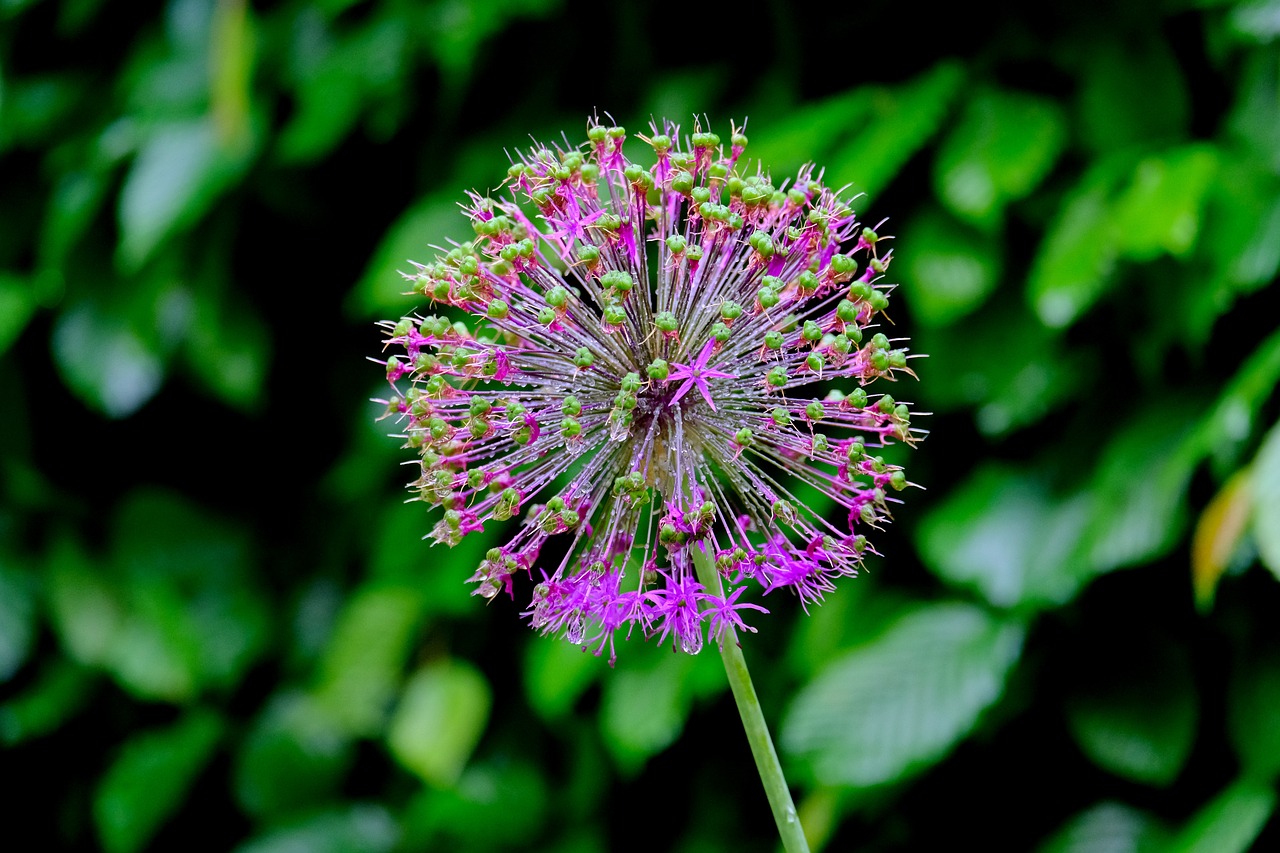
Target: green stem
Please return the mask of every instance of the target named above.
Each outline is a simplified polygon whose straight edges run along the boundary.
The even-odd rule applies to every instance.
[[[730,686],[742,720],[749,744],[775,820],[784,849],[789,853],[808,853],[809,848],[752,682],[735,630],[730,625],[720,651]],[[705,589],[720,596],[724,594],[720,576],[710,557],[694,544],[690,549],[699,580]]]

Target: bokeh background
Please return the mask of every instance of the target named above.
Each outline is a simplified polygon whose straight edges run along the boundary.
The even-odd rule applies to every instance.
[[[464,584],[487,540],[444,551],[420,540],[433,522],[421,504],[403,504],[404,458],[368,399],[383,392],[376,321],[415,311],[396,271],[467,228],[456,208],[466,187],[495,188],[528,136],[577,140],[596,109],[638,132],[654,117],[748,120],[749,152],[782,173],[811,158],[863,193],[862,218],[896,236],[894,322],[921,353],[919,385],[892,389],[929,412],[930,439],[900,459],[921,485],[877,544],[885,556],[806,617],[793,600],[773,599],[744,646],[814,846],[831,850],[1242,850],[1280,848],[1275,782],[1280,766],[1280,302],[1280,5],[1273,0],[970,5],[842,4],[839,12],[773,0],[762,13],[724,4],[601,4],[571,0],[326,0],[322,2],[5,0],[0,3],[0,747],[5,849],[143,850],[334,851],[773,851],[776,837],[716,655],[691,658],[632,639],[611,671],[604,660],[532,634],[506,599],[484,606]]]

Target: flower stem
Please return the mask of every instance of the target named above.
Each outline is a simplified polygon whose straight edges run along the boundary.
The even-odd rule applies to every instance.
[[[789,853],[808,853],[809,848],[751,679],[735,630],[729,625],[720,651],[732,692],[740,714],[751,750],[773,814],[784,849]],[[699,580],[707,591],[723,597],[721,578],[710,557],[697,546],[689,548]]]

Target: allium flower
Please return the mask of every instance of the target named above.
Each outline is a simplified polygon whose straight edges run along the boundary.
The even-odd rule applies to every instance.
[[[396,395],[385,402],[420,459],[420,475],[410,486],[418,498],[445,510],[430,536],[451,546],[488,523],[524,517],[507,544],[491,549],[471,579],[479,596],[514,595],[517,574],[535,580],[525,614],[535,628],[614,656],[615,637],[637,630],[696,654],[708,636],[719,642],[761,606],[740,600],[748,580],[770,593],[789,588],[807,607],[857,571],[872,548],[863,532],[888,520],[891,493],[908,485],[904,472],[871,453],[873,448],[918,439],[907,404],[864,390],[873,380],[909,374],[907,349],[876,330],[893,286],[881,281],[892,255],[810,165],[776,185],[763,167],[742,160],[747,138],[734,128],[727,146],[697,125],[686,138],[672,122],[654,125],[635,147],[650,152],[642,164],[624,154],[625,130],[591,121],[584,145],[535,146],[510,166],[503,199],[472,193],[464,209],[477,236],[406,275],[414,291],[442,307],[445,315],[413,316],[386,325],[388,345],[404,352],[385,361]],[[797,483],[830,496],[841,509],[837,524],[813,511],[796,495]],[[725,590],[706,589],[694,573],[693,548],[718,568]]]

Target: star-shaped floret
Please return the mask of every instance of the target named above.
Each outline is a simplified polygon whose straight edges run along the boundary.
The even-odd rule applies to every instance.
[[[670,405],[675,405],[695,384],[705,400],[714,412],[716,408],[705,380],[713,378],[732,378],[732,374],[705,367],[710,358],[714,342],[709,339],[695,360],[691,364],[671,363],[671,371],[666,382],[672,382],[683,379],[684,381],[670,401]]]

